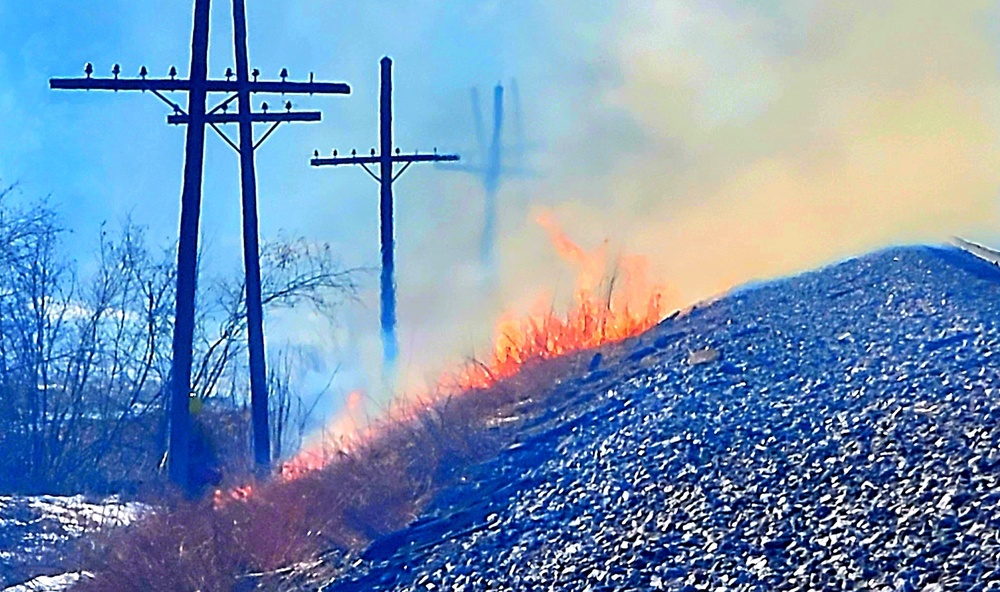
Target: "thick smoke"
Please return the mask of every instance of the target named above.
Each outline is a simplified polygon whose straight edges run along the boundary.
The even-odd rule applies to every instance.
[[[538,60],[552,65],[521,88],[542,88],[541,96],[526,94],[526,110],[549,135],[541,165],[545,177],[507,184],[502,194],[501,285],[496,297],[477,300],[448,272],[430,275],[424,300],[408,302],[412,319],[423,308],[426,318],[455,318],[435,336],[433,322],[426,327],[427,339],[469,350],[471,338],[481,345],[499,307],[527,308],[545,291],[572,289],[573,270],[557,257],[544,231],[534,223],[538,207],[550,207],[569,234],[591,249],[608,239],[614,250],[648,256],[655,279],[672,287],[680,307],[748,281],[786,275],[890,244],[946,241],[953,233],[989,237],[997,222],[997,189],[1000,184],[1000,90],[994,36],[986,27],[994,12],[988,2],[787,2],[621,2],[613,12],[588,28],[566,20],[569,11],[549,14],[557,42]],[[447,189],[476,193],[476,187],[453,184]]]
[[[997,189],[1000,184],[1000,88],[995,37],[987,24],[997,16],[991,2],[883,1],[626,1],[580,16],[576,0],[565,0],[538,8],[516,7],[547,23],[538,42],[506,55],[507,74],[518,74],[530,132],[544,147],[535,160],[539,178],[507,181],[500,193],[500,275],[496,285],[484,280],[475,265],[483,190],[471,179],[437,176],[424,187],[434,192],[434,203],[400,205],[400,312],[402,389],[435,377],[440,370],[489,346],[492,327],[502,310],[530,310],[541,298],[564,304],[574,286],[574,270],[558,257],[535,219],[543,207],[588,251],[608,242],[608,252],[646,255],[655,281],[669,286],[679,308],[749,281],[786,275],[892,244],[943,241],[956,234],[988,241],[997,235]],[[377,360],[377,312],[373,298],[366,312],[371,326],[354,328],[372,339],[354,339],[363,360]],[[472,132],[455,113],[465,113],[464,93],[448,106],[447,126],[425,130],[429,134]]]
[[[889,244],[946,240],[951,234],[990,234],[997,221],[999,84],[994,36],[986,26],[995,12],[987,2],[627,2],[619,3],[594,57],[579,69],[600,73],[588,93],[576,87],[577,131],[560,137],[552,151],[554,175],[534,190],[551,201],[570,233],[594,242],[607,238],[625,250],[647,255],[660,278],[676,288],[685,302],[705,298],[742,282],[788,274]],[[503,252],[524,258],[541,248],[539,233],[517,232],[506,234]],[[608,120],[625,121],[617,135]],[[533,266],[537,283],[549,273]],[[507,276],[515,284],[523,267]]]

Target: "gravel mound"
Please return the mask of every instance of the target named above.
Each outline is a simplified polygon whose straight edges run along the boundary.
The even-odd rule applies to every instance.
[[[605,368],[596,359],[589,374],[561,385],[552,399],[551,411],[527,423],[518,442],[491,461],[472,468],[459,485],[443,493],[416,524],[375,542],[361,557],[343,559],[339,577],[313,586],[330,592],[384,590],[663,590],[680,591],[873,590],[877,591],[1000,590],[1000,382],[994,353],[1000,353],[1000,270],[953,248],[893,248],[793,278],[742,289],[718,301],[667,321],[629,345],[626,362]]]

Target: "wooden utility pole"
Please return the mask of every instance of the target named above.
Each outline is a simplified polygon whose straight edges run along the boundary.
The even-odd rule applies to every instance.
[[[243,221],[243,238],[247,293],[248,344],[255,462],[261,476],[269,473],[270,459],[266,373],[264,358],[254,151],[282,122],[313,122],[321,120],[320,112],[292,112],[290,102],[285,103],[285,112],[269,112],[265,102],[261,112],[252,112],[250,98],[253,93],[292,94],[350,94],[348,84],[312,82],[287,82],[287,71],[283,69],[279,81],[258,81],[259,71],[248,72],[247,34],[244,0],[233,0],[234,38],[237,71],[235,82],[230,68],[223,79],[208,79],[210,0],[195,0],[190,77],[178,79],[172,66],[168,78],[148,78],[146,67],[140,68],[139,79],[121,79],[118,64],[112,70],[113,78],[94,78],[92,64],[85,65],[86,78],[52,78],[50,88],[77,90],[148,91],[169,105],[174,113],[166,118],[169,124],[187,125],[177,264],[177,285],[169,407],[170,418],[169,473],[171,479],[186,490],[191,491],[188,453],[190,436],[189,405],[197,275],[196,265],[204,155],[205,126],[209,124],[240,156]],[[239,123],[239,147],[217,126],[225,123]],[[186,111],[165,96],[165,92],[187,92],[188,106]],[[211,110],[207,110],[207,95],[220,92],[231,95]],[[254,142],[252,123],[271,123],[267,132]],[[228,105],[237,100],[238,114],[227,113]]]
[[[388,376],[394,375],[398,351],[398,340],[396,332],[396,289],[394,273],[394,232],[392,183],[414,162],[458,161],[460,156],[451,154],[423,154],[415,153],[411,155],[402,154],[397,147],[393,153],[392,118],[392,99],[391,58],[383,57],[380,63],[380,138],[378,155],[373,148],[369,157],[359,156],[353,150],[350,157],[338,157],[336,149],[331,158],[321,158],[315,151],[311,166],[361,165],[380,185],[380,246],[381,262],[380,285],[380,319],[383,347],[383,372]],[[403,163],[403,167],[393,174],[393,163]],[[367,168],[369,164],[379,166],[378,174]]]
[[[483,226],[479,251],[481,264],[489,270],[495,267],[495,248],[498,223],[498,196],[503,178],[514,176],[533,176],[534,172],[523,167],[525,148],[520,99],[516,82],[512,80],[510,86],[513,102],[514,144],[509,147],[510,155],[508,160],[503,142],[504,114],[504,87],[498,83],[493,89],[493,123],[491,137],[487,143],[478,89],[472,88],[471,93],[472,113],[478,147],[478,161],[468,164],[452,164],[438,165],[440,169],[469,173],[479,178],[483,186],[485,196]]]
[[[172,344],[170,415],[169,462],[168,468],[170,479],[186,490],[190,489],[189,451],[190,431],[189,400],[192,353],[197,265],[197,251],[203,172],[207,94],[206,88],[209,35],[210,0],[196,0],[193,29],[188,110],[191,120],[186,130],[186,142],[177,261],[177,285],[175,299],[175,325]]]
[[[482,175],[486,198],[484,212],[484,230],[481,238],[480,251],[481,261],[488,267],[492,267],[494,263],[494,247],[496,239],[497,215],[497,194],[499,190],[502,169],[501,152],[501,139],[503,124],[503,88],[499,83],[494,90],[494,118],[493,131],[488,153]]]

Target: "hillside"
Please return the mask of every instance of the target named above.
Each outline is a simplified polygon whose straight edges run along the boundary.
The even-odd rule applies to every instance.
[[[711,304],[667,320],[643,336],[620,345],[623,355],[593,361],[590,372],[556,386],[546,409],[519,429],[518,441],[491,460],[469,468],[456,485],[439,494],[414,524],[374,542],[362,555],[330,554],[325,560],[256,581],[265,589],[381,590],[612,589],[715,590],[985,590],[1000,585],[1000,422],[997,367],[992,358],[1000,349],[1000,270],[954,248],[909,247],[885,250],[810,273],[739,290]]]

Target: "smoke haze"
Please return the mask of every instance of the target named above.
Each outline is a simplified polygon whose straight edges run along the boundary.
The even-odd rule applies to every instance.
[[[506,182],[501,194],[501,285],[495,294],[483,290],[472,260],[480,216],[469,197],[482,194],[473,181],[441,181],[442,206],[466,214],[442,220],[421,248],[401,256],[403,340],[411,376],[483,347],[500,309],[529,310],[540,298],[562,303],[573,287],[574,270],[558,257],[535,219],[543,207],[587,250],[608,241],[611,253],[645,254],[656,280],[669,286],[679,308],[748,281],[790,274],[891,244],[946,241],[950,235],[996,236],[1000,154],[997,146],[1000,93],[994,37],[986,26],[996,12],[989,2],[654,2],[624,1],[598,21],[572,22],[569,3],[551,12],[552,42],[539,48],[522,82],[529,129],[545,131],[545,150],[536,161],[542,178]]]

